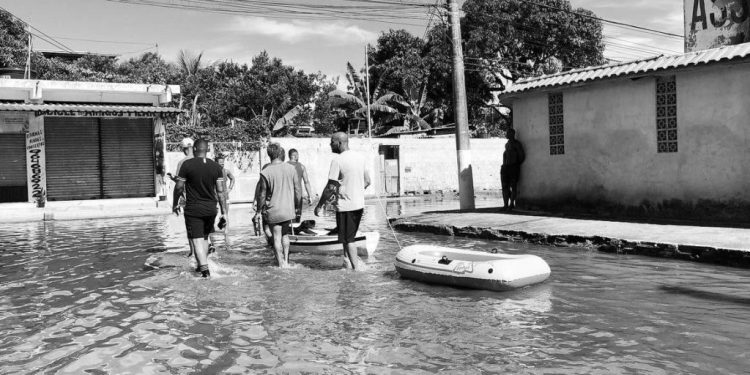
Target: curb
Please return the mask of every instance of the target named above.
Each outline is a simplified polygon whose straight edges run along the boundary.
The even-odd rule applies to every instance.
[[[439,224],[427,224],[410,221],[402,218],[389,218],[388,220],[395,229],[406,232],[422,232],[443,235],[537,244],[558,247],[570,247],[595,248],[601,252],[608,253],[641,255],[653,257],[677,259],[742,268],[750,268],[750,252],[741,250],[679,244],[629,241],[622,239],[598,236],[560,235],[548,235],[550,234],[469,226],[461,227]]]

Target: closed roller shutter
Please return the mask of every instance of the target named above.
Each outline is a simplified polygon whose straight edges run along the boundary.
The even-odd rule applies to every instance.
[[[25,134],[0,134],[0,174],[0,202],[23,202],[28,200],[27,183],[26,153],[25,146]]]
[[[101,119],[102,177],[104,198],[155,197],[153,147],[153,121],[149,119]]]
[[[47,196],[49,200],[76,200],[97,199],[101,198],[99,127],[97,118],[84,118],[46,117],[44,121],[45,133],[47,185]]]

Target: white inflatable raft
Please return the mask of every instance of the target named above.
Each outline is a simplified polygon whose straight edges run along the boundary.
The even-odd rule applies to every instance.
[[[551,271],[547,263],[540,257],[533,255],[515,255],[490,253],[428,245],[413,245],[403,248],[397,255],[395,265],[397,270],[402,277],[424,282],[476,289],[481,289],[499,291],[510,290],[542,282],[548,278]]]
[[[290,253],[305,253],[321,255],[341,255],[343,250],[342,244],[338,240],[338,235],[328,235],[321,231],[314,230],[318,234],[314,235],[290,235]],[[359,256],[369,257],[374,253],[378,245],[380,236],[378,232],[367,232],[363,233],[358,233],[354,240],[357,247]]]

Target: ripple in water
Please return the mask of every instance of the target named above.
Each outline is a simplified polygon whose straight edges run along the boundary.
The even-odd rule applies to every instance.
[[[0,230],[2,272],[0,279],[0,373],[124,374],[219,373],[512,373],[516,374],[601,373],[744,373],[750,360],[746,349],[750,341],[750,296],[747,271],[678,261],[599,253],[582,249],[564,249],[407,233],[397,234],[401,244],[427,243],[482,250],[498,247],[509,253],[532,253],[546,258],[554,273],[543,285],[502,293],[456,289],[401,280],[391,264],[398,248],[378,204],[366,208],[363,230],[380,230],[381,242],[376,254],[368,260],[368,273],[341,270],[341,258],[292,254],[295,269],[273,268],[273,257],[251,233],[248,207],[233,207],[233,251],[220,251],[210,259],[211,280],[197,278],[189,261],[182,218],[170,217],[18,224]],[[457,201],[388,201],[383,207],[392,215],[458,207]],[[333,226],[332,217],[320,217],[318,227]]]

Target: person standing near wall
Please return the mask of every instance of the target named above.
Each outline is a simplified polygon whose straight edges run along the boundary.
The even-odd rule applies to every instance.
[[[505,150],[503,154],[503,160],[501,168],[501,180],[503,200],[504,205],[503,209],[510,210],[515,208],[518,191],[518,185],[520,177],[521,164],[525,161],[525,153],[522,144],[515,137],[516,131],[511,128],[506,133],[508,139],[505,146]]]
[[[299,160],[299,152],[295,149],[290,149],[288,155],[289,155],[289,159],[288,163],[294,167],[296,171],[298,176],[298,180],[300,184],[304,183],[306,194],[307,192],[307,201],[308,205],[312,204],[312,191],[309,180],[307,172],[305,167]],[[297,210],[295,220],[295,222],[301,222],[301,213],[303,205],[303,197],[301,196],[299,201],[296,206]],[[296,188],[298,188],[301,192],[302,190],[301,186]]]
[[[260,187],[256,197],[257,209],[253,221],[257,221],[259,216],[263,213],[263,222],[269,224],[273,239],[274,254],[279,267],[285,268],[289,266],[288,256],[290,244],[291,224],[296,215],[295,204],[301,201],[301,193],[296,170],[292,165],[283,162],[284,150],[278,143],[270,143],[267,149],[268,156],[272,159],[271,163],[261,170]]]
[[[173,197],[173,212],[179,214],[179,198],[185,191],[186,197],[185,210],[184,214],[187,233],[195,253],[197,264],[197,270],[204,277],[210,276],[207,260],[209,252],[208,241],[210,233],[213,231],[215,218],[217,213],[217,199],[220,206],[222,217],[228,225],[228,219],[226,215],[226,202],[222,167],[217,163],[207,158],[208,142],[200,138],[193,146],[194,157],[185,161],[179,169]]]
[[[354,241],[362,218],[365,200],[364,196],[365,190],[370,184],[370,177],[366,168],[364,156],[349,149],[347,133],[337,132],[332,136],[330,144],[332,152],[336,154],[331,162],[328,181],[321,197],[314,210],[314,214],[318,216],[321,208],[332,196],[336,196],[336,220],[338,231],[338,239],[343,245],[344,256],[356,271],[363,270],[364,266],[359,259]]]

